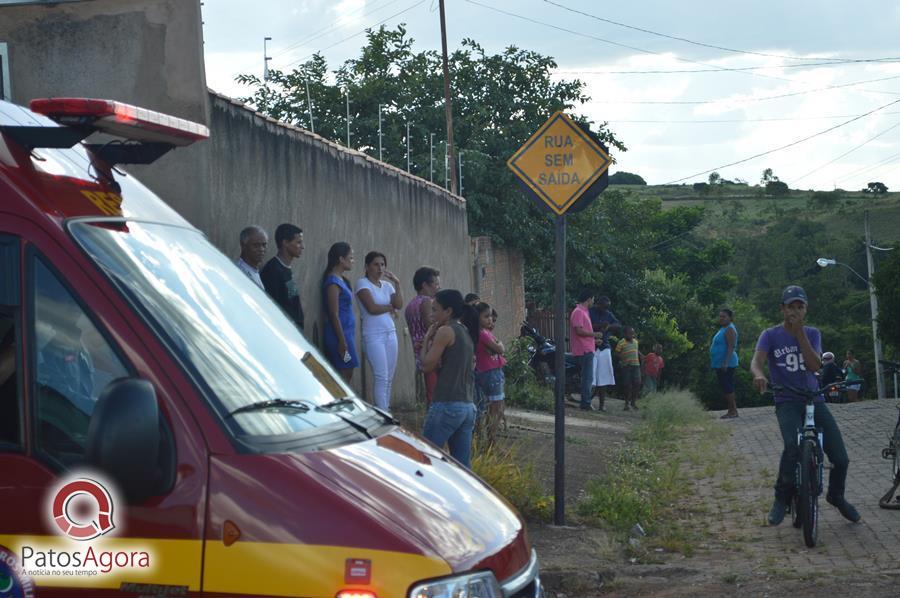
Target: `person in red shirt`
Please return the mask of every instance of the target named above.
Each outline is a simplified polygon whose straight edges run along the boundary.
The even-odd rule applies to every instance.
[[[570,314],[570,343],[572,355],[578,358],[581,366],[581,385],[580,406],[582,410],[591,410],[591,395],[593,383],[593,364],[595,345],[595,341],[603,336],[602,332],[593,332],[589,310],[594,301],[594,293],[589,290],[582,290],[578,296],[578,303]]]
[[[643,363],[643,387],[645,394],[654,393],[658,391],[660,375],[665,364],[662,355],[662,347],[659,343],[653,344],[653,351],[645,355]]]

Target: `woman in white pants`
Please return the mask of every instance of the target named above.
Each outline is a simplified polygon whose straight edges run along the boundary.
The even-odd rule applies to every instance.
[[[375,406],[390,411],[391,388],[396,368],[398,353],[397,337],[393,318],[397,310],[402,309],[403,301],[399,279],[387,269],[386,257],[381,252],[371,251],[365,256],[365,276],[356,281],[355,294],[359,303],[362,325],[362,344],[374,378],[373,391]]]

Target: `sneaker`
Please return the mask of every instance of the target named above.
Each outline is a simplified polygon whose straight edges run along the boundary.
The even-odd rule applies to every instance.
[[[774,501],[767,518],[769,524],[775,526],[781,524],[785,516],[787,505],[785,502],[777,498]]]
[[[831,495],[826,495],[826,501],[837,508],[843,517],[848,520],[855,523],[860,520],[860,516],[855,507],[842,496],[838,497],[834,497]]]
[[[726,413],[719,418],[721,419],[731,419],[739,417],[739,414],[735,412],[735,413]]]
[[[626,401],[623,411],[628,411],[630,410],[630,406]]]

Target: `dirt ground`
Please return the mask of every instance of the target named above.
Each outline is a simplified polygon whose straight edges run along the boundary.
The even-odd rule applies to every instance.
[[[607,413],[584,413],[570,405],[567,410],[566,454],[566,481],[567,527],[529,522],[529,535],[541,561],[542,578],[549,597],[562,598],[605,596],[659,596],[664,597],[737,595],[783,597],[820,595],[827,592],[857,597],[900,597],[900,555],[894,559],[895,565],[864,570],[841,558],[809,560],[817,565],[808,569],[796,566],[796,557],[808,550],[787,521],[775,531],[765,525],[770,493],[764,471],[724,446],[732,454],[718,471],[696,468],[688,473],[694,490],[684,510],[687,524],[697,531],[692,554],[667,553],[664,549],[640,550],[641,537],[621,538],[592,526],[580,525],[574,508],[588,480],[601,476],[607,461],[626,441],[627,432],[641,417],[636,412],[622,412],[622,401],[607,400]],[[553,495],[553,416],[514,410],[509,413],[506,441],[519,443],[522,456],[533,460],[549,495]],[[742,475],[728,475],[732,467]],[[840,525],[829,519],[828,525]]]

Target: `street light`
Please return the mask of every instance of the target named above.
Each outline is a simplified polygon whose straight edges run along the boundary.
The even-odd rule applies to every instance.
[[[878,399],[884,394],[884,389],[881,359],[882,358],[881,343],[878,334],[878,327],[877,323],[878,315],[878,309],[877,298],[875,294],[874,287],[869,278],[864,277],[857,272],[849,265],[830,258],[819,257],[816,261],[817,265],[823,268],[832,265],[839,265],[843,266],[849,270],[861,280],[866,283],[870,297],[870,303],[872,326],[875,367]]]

